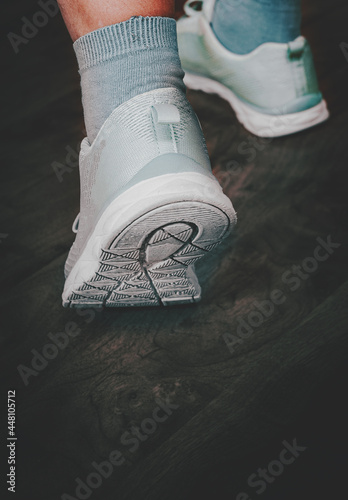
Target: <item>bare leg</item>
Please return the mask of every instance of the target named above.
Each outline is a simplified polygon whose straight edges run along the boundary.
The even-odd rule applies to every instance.
[[[174,0],[73,0],[57,0],[68,30],[74,42],[78,38],[94,30],[117,23],[125,21],[134,16],[152,16],[173,17],[175,9]]]

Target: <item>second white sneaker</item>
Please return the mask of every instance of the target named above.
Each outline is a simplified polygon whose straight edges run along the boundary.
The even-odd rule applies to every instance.
[[[178,42],[181,61],[186,74],[184,81],[189,88],[217,94],[230,103],[239,120],[245,128],[256,135],[264,137],[274,137],[290,134],[313,126],[326,120],[329,115],[326,104],[319,89],[310,46],[302,35],[289,43],[264,43],[248,54],[243,55],[235,54],[224,47],[215,36],[211,26],[215,0],[204,0],[204,2],[189,1],[185,5],[186,15],[178,21]],[[202,10],[196,10],[198,4],[202,4]]]

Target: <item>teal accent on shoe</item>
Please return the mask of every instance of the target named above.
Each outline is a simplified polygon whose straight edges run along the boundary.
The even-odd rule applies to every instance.
[[[139,182],[162,175],[171,174],[177,174],[187,172],[193,172],[207,175],[214,179],[214,177],[210,169],[202,166],[192,159],[182,154],[176,153],[167,153],[156,158],[143,167],[121,191],[117,193],[117,196]]]
[[[322,96],[321,92],[316,92],[318,93],[301,96],[279,107],[273,108],[266,108],[254,105],[244,99],[240,96],[238,96],[242,101],[256,111],[260,113],[267,114],[274,116],[299,112],[306,110],[315,106],[322,101]]]
[[[156,178],[163,175],[187,173],[199,173],[207,176],[214,180],[215,178],[210,169],[206,166],[208,165],[202,166],[191,158],[179,153],[168,153],[157,157],[146,165],[123,187],[117,191],[108,199],[104,203],[99,212],[98,217],[113,200],[132,187],[143,181]]]

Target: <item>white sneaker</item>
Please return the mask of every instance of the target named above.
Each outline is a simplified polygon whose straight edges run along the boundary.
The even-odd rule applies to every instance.
[[[186,15],[177,22],[179,52],[183,68],[186,74],[184,81],[189,88],[217,94],[227,100],[236,113],[237,117],[247,130],[261,137],[274,137],[290,134],[313,126],[326,120],[329,115],[326,104],[319,90],[311,50],[305,38],[301,36],[288,43],[264,43],[246,55],[235,54],[225,48],[217,39],[211,27],[215,0],[204,0],[202,10],[195,10],[198,2],[190,1],[185,4]]]
[[[212,174],[203,134],[196,116],[183,93],[173,88],[165,88],[139,95],[118,107],[105,122],[91,146],[86,138],[82,141],[80,158],[81,194],[81,211],[72,228],[77,234],[65,265],[66,281],[62,298],[64,306],[106,306],[110,307],[164,305],[199,301],[200,289],[194,270],[194,262],[208,253],[228,235],[237,218],[230,200],[222,192],[220,185]]]

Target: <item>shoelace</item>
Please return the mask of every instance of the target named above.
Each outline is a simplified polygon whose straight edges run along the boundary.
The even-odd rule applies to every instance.
[[[78,231],[78,227],[79,223],[80,212],[76,217],[73,223],[72,228],[73,233],[75,233],[75,235]]]
[[[200,13],[202,9],[203,3],[203,1],[195,0],[188,0],[184,5],[184,11],[187,16],[191,17],[196,15]]]

